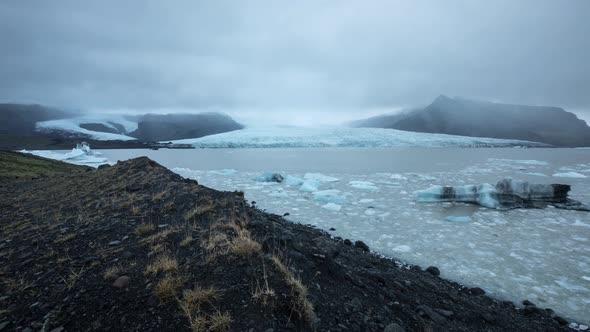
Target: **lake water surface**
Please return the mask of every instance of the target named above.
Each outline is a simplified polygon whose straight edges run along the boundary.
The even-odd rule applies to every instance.
[[[512,149],[407,148],[275,148],[268,149],[124,150],[101,150],[102,155],[112,161],[147,156],[185,177],[194,178],[204,185],[221,190],[243,190],[248,200],[255,200],[259,207],[278,214],[289,213],[286,219],[327,229],[334,228],[333,235],[364,241],[376,252],[424,267],[431,265],[440,267],[442,276],[470,286],[480,286],[493,296],[518,302],[528,299],[542,307],[550,307],[565,316],[588,323],[590,315],[590,213],[555,209],[498,211],[464,204],[424,204],[415,202],[413,192],[434,185],[461,185],[488,182],[493,184],[506,176],[538,183],[564,183],[572,185],[571,198],[590,203],[590,149]],[[320,179],[322,195],[301,191],[299,186],[255,181],[263,172],[277,172],[292,179],[307,177]],[[466,222],[450,222],[445,219],[450,216],[471,218]],[[327,201],[337,201],[338,209]]]

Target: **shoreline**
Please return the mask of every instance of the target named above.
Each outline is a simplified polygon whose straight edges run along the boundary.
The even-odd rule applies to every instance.
[[[184,279],[172,297],[182,302],[187,290],[198,284],[213,283],[244,303],[246,316],[236,311],[235,303],[225,295],[216,300],[216,307],[225,307],[232,318],[231,330],[260,328],[265,319],[272,319],[274,329],[363,330],[382,331],[392,324],[409,331],[432,330],[466,331],[481,330],[561,330],[566,321],[547,310],[528,304],[522,309],[483,295],[481,289],[463,287],[457,283],[439,278],[436,267],[423,270],[415,266],[401,265],[394,260],[367,253],[369,248],[360,241],[333,238],[325,231],[287,221],[280,216],[266,213],[248,205],[240,192],[221,192],[198,185],[196,181],[185,179],[145,157],[94,170],[80,169],[80,173],[67,172],[31,180],[2,180],[2,236],[13,239],[2,250],[11,248],[15,251],[0,257],[9,271],[1,271],[11,277],[20,270],[10,265],[35,264],[33,269],[43,267],[46,261],[55,259],[55,283],[65,285],[49,292],[78,302],[82,314],[96,302],[106,301],[120,313],[119,297],[142,300],[131,310],[143,318],[140,308],[161,308],[165,313],[163,320],[179,329],[192,324],[174,302],[153,297],[163,280]],[[23,233],[28,234],[33,226],[48,232],[36,240],[35,247],[56,248],[56,257],[44,259],[33,250],[27,257],[18,260],[31,244],[21,239]],[[134,260],[136,265],[127,267],[115,281],[125,276],[130,284],[122,288],[115,287],[100,277],[103,271],[113,264],[114,259],[124,265]],[[153,276],[142,271],[164,253],[175,256],[178,266],[175,271],[159,271]],[[93,329],[89,322],[79,321],[70,313],[51,324],[62,324],[65,329]],[[85,248],[89,240],[97,243],[96,251],[59,263],[61,251],[70,252]],[[25,316],[39,316],[19,299],[30,299],[30,294],[15,300],[12,293],[5,300]],[[142,323],[123,314],[126,320],[112,323],[118,328]],[[217,317],[214,308],[200,308],[207,322]],[[57,230],[49,220],[57,216],[66,221]],[[66,273],[82,275],[71,288]],[[144,235],[137,235],[138,226],[154,227]],[[42,215],[44,219],[40,224],[32,225],[29,219],[38,219]],[[61,203],[60,209],[52,209],[50,200]],[[84,294],[90,292],[95,295],[86,298],[82,295],[71,297],[71,293]],[[79,272],[80,265],[95,274]],[[39,286],[32,286],[22,290],[25,294]],[[7,222],[17,219],[18,229]],[[107,314],[102,308],[94,318]],[[68,188],[78,188],[79,192],[68,192]],[[86,222],[76,221],[83,214]],[[147,330],[163,327],[148,325]],[[2,293],[8,292],[3,284]],[[15,196],[8,198],[8,191]],[[27,285],[28,275],[23,277]]]

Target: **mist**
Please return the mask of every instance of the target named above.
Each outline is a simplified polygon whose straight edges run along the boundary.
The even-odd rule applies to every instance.
[[[105,1],[94,3],[74,1],[46,2],[0,2],[0,77],[0,101],[43,104],[95,112],[122,110],[138,113],[155,113],[220,111],[247,123],[334,124],[414,106],[424,106],[441,94],[517,104],[560,106],[573,111],[586,120],[590,117],[590,42],[588,38],[590,1],[515,1],[504,0],[487,3],[464,1],[375,1],[370,3],[325,1],[272,2],[178,1],[173,4],[156,1]]]

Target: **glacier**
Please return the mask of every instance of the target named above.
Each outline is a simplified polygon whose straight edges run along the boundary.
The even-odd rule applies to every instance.
[[[321,128],[283,127],[250,127],[245,129],[193,139],[176,140],[171,142],[178,144],[188,144],[201,148],[266,148],[289,147],[506,147],[521,146],[538,147],[547,146],[546,144],[528,141],[470,137],[449,135],[411,132],[391,129],[330,127]]]
[[[88,123],[98,123],[113,129],[117,129],[113,124],[121,125],[127,133],[136,130],[139,125],[135,122],[127,119],[121,116],[111,115],[90,115],[80,117],[64,119],[52,120],[38,122],[36,125],[37,130],[44,131],[58,130],[72,133],[85,135],[92,139],[104,141],[111,140],[122,140],[126,141],[131,140],[136,140],[136,138],[121,134],[93,131],[80,127],[81,124]]]

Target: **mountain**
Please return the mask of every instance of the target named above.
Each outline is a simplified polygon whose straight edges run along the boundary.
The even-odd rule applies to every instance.
[[[65,111],[35,104],[24,104],[0,103],[0,123],[2,124],[0,127],[0,134],[7,135],[35,135],[36,122],[70,117],[73,115]]]
[[[147,114],[140,117],[135,131],[128,133],[128,135],[143,141],[163,141],[195,138],[242,129],[244,127],[235,121],[230,117],[226,115],[218,113],[200,113],[198,114]]]
[[[422,109],[417,109],[400,114],[379,116],[353,122],[352,127],[363,127],[386,128],[417,132],[447,134],[464,136],[527,140],[545,143],[557,146],[590,146],[590,128],[584,121],[577,118],[574,114],[557,107],[533,106],[505,104],[439,96],[433,103]]]
[[[82,140],[90,143],[95,148],[144,148],[153,142],[195,138],[231,131],[244,128],[227,115],[216,113],[182,114],[167,114],[163,115],[151,114],[134,115],[112,114],[95,114],[83,112],[71,112],[35,104],[30,105],[26,104],[0,103],[0,149],[14,150],[23,149],[57,149],[70,148]]]

